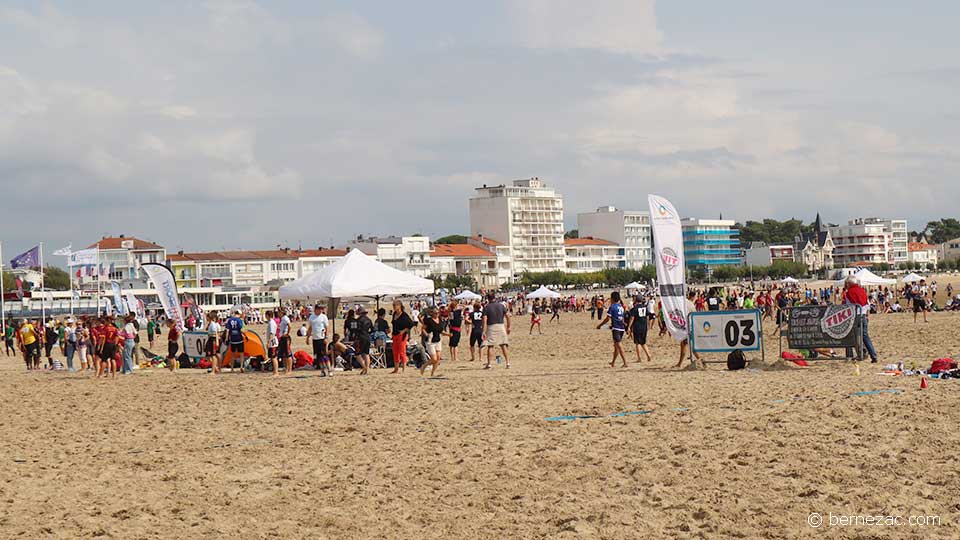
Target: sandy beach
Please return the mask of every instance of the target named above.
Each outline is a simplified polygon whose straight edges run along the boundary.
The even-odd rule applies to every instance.
[[[527,318],[515,318],[512,369],[481,370],[477,362],[445,362],[437,379],[422,378],[411,368],[401,377],[377,369],[367,378],[345,372],[327,380],[305,371],[277,381],[261,374],[210,376],[198,370],[144,370],[108,383],[77,374],[24,371],[21,360],[3,356],[0,389],[9,412],[0,419],[0,529],[7,538],[607,538],[799,538],[819,536],[825,527],[836,538],[955,538],[960,536],[960,477],[952,463],[957,446],[959,381],[933,381],[921,392],[918,377],[885,377],[877,366],[864,363],[861,376],[845,361],[818,361],[811,367],[727,372],[717,363],[705,371],[672,371],[678,348],[667,338],[652,338],[653,362],[609,369],[609,332],[595,330],[588,314],[577,314],[544,326],[544,336],[527,336]],[[957,314],[932,314],[929,324],[913,325],[911,314],[874,316],[870,328],[883,363],[901,361],[927,365],[933,358],[958,354]],[[806,519],[812,514],[937,515],[941,526],[809,527]],[[767,327],[767,362],[774,363],[778,343]],[[546,420],[565,415],[603,416],[594,419]]]

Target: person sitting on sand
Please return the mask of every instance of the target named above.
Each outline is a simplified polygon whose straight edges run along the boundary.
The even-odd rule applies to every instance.
[[[614,367],[618,356],[622,359],[622,367],[628,367],[628,365],[622,347],[622,340],[626,330],[625,321],[625,309],[621,302],[620,292],[615,291],[610,294],[611,304],[604,319],[597,326],[598,331],[609,322],[611,329],[613,345],[613,355],[610,363],[610,367]]]
[[[355,356],[355,351],[352,346],[348,346],[341,341],[341,336],[335,333],[330,344],[328,349],[331,357],[336,359],[340,363],[347,365],[351,365]]]

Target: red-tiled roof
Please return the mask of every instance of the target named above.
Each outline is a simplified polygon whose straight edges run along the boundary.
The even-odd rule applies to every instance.
[[[607,240],[590,237],[585,237],[583,238],[568,238],[563,241],[566,246],[615,246],[616,243]]]
[[[163,249],[163,247],[153,243],[133,237],[105,237],[90,246],[86,249],[98,248],[103,250],[114,249],[122,249],[123,242],[133,242],[133,249]]]
[[[910,242],[908,245],[908,251],[912,252],[921,251],[925,251],[934,250],[938,249],[937,246],[929,244],[917,242]]]
[[[481,242],[486,245],[496,246],[502,245],[502,243],[492,239],[485,237],[481,237],[475,236],[470,238],[472,239]]]
[[[203,252],[195,253],[174,253],[168,255],[168,260],[176,262],[189,261],[235,261],[258,260],[295,260],[300,258],[323,257],[341,257],[347,254],[346,250],[334,249],[319,249],[317,250],[266,250],[244,251]]]
[[[480,257],[487,258],[495,256],[491,252],[470,244],[435,244],[430,254],[431,257]]]

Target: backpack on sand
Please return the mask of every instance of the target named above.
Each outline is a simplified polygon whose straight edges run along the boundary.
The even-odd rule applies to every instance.
[[[728,370],[740,370],[746,368],[746,359],[744,354],[741,350],[737,349],[728,354],[727,362],[727,366]]]

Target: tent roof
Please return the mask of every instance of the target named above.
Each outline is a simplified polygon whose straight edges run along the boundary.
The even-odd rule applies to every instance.
[[[536,299],[547,298],[552,299],[561,298],[562,295],[551,290],[545,286],[542,286],[533,292],[526,295],[526,299]]]
[[[454,299],[461,300],[478,300],[482,299],[482,296],[469,290],[465,290],[453,297]]]
[[[646,286],[635,281],[634,281],[625,286],[625,289],[629,290],[632,289],[646,289]]]
[[[780,281],[783,283],[798,283],[800,282],[796,279],[788,276],[784,278]]]
[[[918,282],[921,280],[925,279],[924,277],[912,272],[904,276],[900,279],[905,283],[911,283]]]
[[[376,297],[390,295],[404,295],[429,294],[434,292],[434,285],[433,281],[401,271],[382,263],[360,251],[355,249],[334,263],[279,288],[281,298],[331,298]]]
[[[868,269],[862,268],[852,274],[857,280],[860,285],[865,286],[890,285],[896,284],[896,280],[883,278],[875,274]],[[840,280],[841,284],[844,280]]]

